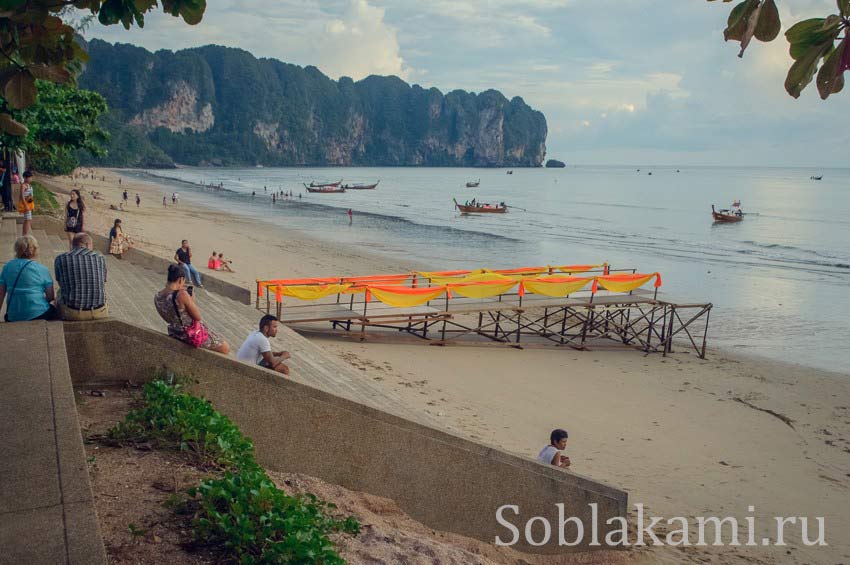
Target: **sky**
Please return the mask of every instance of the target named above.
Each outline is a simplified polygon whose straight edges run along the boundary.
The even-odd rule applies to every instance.
[[[850,133],[843,113],[850,90],[821,101],[813,84],[795,101],[782,86],[791,61],[783,35],[770,44],[753,41],[742,59],[737,57],[739,43],[723,41],[723,30],[733,4],[692,0],[209,0],[203,22],[194,27],[161,12],[147,14],[145,29],[127,31],[120,26],[91,25],[85,37],[136,44],[149,49],[178,49],[214,43],[241,48],[254,54],[304,66],[314,65],[331,77],[349,76],[357,80],[372,74],[400,76],[408,82],[447,92],[456,89],[479,92],[493,87],[509,97],[519,96],[546,116],[548,125],[547,156],[575,164],[814,166],[844,166]],[[834,0],[779,0],[783,30],[801,19],[825,16],[836,11]]]

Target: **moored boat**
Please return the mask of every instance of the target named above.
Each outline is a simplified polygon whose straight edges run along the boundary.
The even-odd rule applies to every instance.
[[[370,190],[375,189],[378,185],[380,181],[373,184],[350,184],[342,185],[341,189],[342,188],[348,190]]]
[[[459,204],[456,199],[453,199],[455,206],[462,214],[481,213],[507,213],[507,205],[503,202],[498,205],[492,205],[488,203],[477,203],[473,200],[471,204]]]
[[[316,183],[311,181],[310,185],[305,184],[305,187],[315,188],[332,187],[338,187],[342,182],[342,180],[332,183]]]
[[[480,185],[480,178],[478,181],[472,182],[466,182],[466,187],[470,188],[477,187]]]
[[[311,193],[345,193],[345,188],[341,188],[337,185],[328,185],[311,187],[311,186],[304,183],[306,190]]]
[[[712,216],[715,222],[721,222],[725,223],[738,222],[742,221],[744,217],[743,213],[739,208],[731,210],[727,209],[715,210],[715,206],[712,204]]]

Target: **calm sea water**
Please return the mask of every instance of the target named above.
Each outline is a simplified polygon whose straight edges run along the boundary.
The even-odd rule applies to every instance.
[[[730,168],[603,167],[571,167],[564,169],[515,169],[511,176],[503,170],[414,168],[206,169],[194,168],[155,172],[183,194],[215,207],[279,223],[323,239],[367,246],[373,251],[442,269],[609,262],[614,268],[634,267],[643,272],[661,271],[667,296],[680,301],[713,302],[710,344],[850,373],[850,173],[850,169]],[[379,189],[338,194],[308,194],[301,182],[329,182],[341,179],[351,183],[380,181]],[[506,215],[460,216],[453,208],[452,197],[462,202],[474,197],[481,201],[504,202],[513,207]],[[710,204],[726,207],[735,199],[741,199],[748,218],[738,224],[714,225],[710,217]],[[271,205],[271,190],[302,192],[303,198]],[[224,183],[224,191],[203,190],[198,183]],[[480,188],[465,188],[465,182],[481,179]],[[346,211],[354,209],[354,221],[350,226]],[[809,177],[823,174],[821,182]]]

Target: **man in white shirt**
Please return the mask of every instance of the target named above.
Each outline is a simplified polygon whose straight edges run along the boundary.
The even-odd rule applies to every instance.
[[[264,315],[259,322],[259,330],[251,333],[239,349],[237,353],[237,360],[261,366],[289,376],[289,368],[283,361],[291,357],[290,353],[285,351],[273,352],[269,338],[277,336],[278,318],[272,315]]]

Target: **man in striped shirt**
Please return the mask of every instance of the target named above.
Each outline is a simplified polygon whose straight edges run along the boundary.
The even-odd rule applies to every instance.
[[[60,287],[58,305],[63,319],[75,321],[91,320],[108,317],[108,311],[105,295],[106,271],[105,258],[99,253],[94,251],[91,237],[85,233],[78,233],[73,240],[73,249],[56,257],[54,264],[55,277]]]

